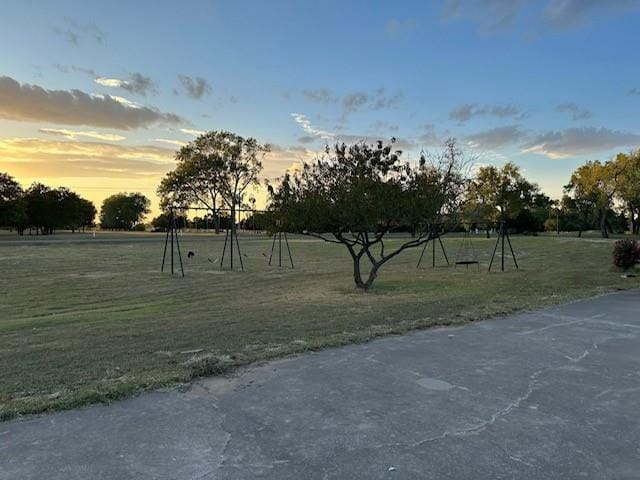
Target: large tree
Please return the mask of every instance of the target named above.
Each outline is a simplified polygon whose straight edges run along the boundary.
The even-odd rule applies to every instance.
[[[569,182],[565,187],[565,192],[572,194],[575,201],[581,205],[581,211],[590,210],[596,213],[601,234],[603,238],[608,238],[611,228],[609,220],[612,211],[619,171],[617,165],[613,162],[589,161],[574,171]]]
[[[43,184],[35,182],[27,190],[24,196],[26,204],[27,220],[30,228],[35,226],[36,232],[44,235],[53,234],[55,230],[62,222],[60,221],[61,213],[60,195],[57,191]]]
[[[404,250],[420,246],[428,240],[432,230],[428,227],[457,209],[463,182],[461,174],[461,153],[451,139],[443,152],[430,162],[423,157],[416,168],[400,161],[401,151],[393,149],[393,145],[357,143],[352,145],[338,144],[326,150],[326,155],[311,163],[305,163],[300,170],[291,175],[285,175],[277,187],[270,189],[270,212],[281,228],[299,231],[345,247],[353,260],[353,276],[356,287],[366,290],[371,287],[381,267]],[[415,236],[392,247],[385,243],[387,233],[401,226],[417,231]],[[362,269],[363,258],[369,265],[368,271]]]
[[[119,193],[106,198],[103,202],[100,214],[100,222],[101,228],[119,230],[132,230],[136,225],[140,224],[149,212],[150,201],[147,197],[140,193]]]
[[[23,199],[23,190],[19,183],[9,174],[0,172],[0,227],[6,227],[17,228],[21,233],[21,227],[26,221],[26,211]]]
[[[236,211],[242,203],[249,187],[258,184],[258,176],[262,169],[261,159],[270,149],[269,145],[262,145],[253,138],[245,138],[226,131],[212,131],[199,136],[176,153],[177,167],[163,178],[158,190],[162,206],[201,206],[207,208],[217,219],[219,207],[224,206],[231,211],[231,218],[235,218]],[[235,228],[234,221],[231,228]]]
[[[614,161],[617,170],[616,185],[616,197],[628,213],[631,233],[636,235],[640,233],[640,150],[636,150],[627,154],[620,153],[616,157]]]
[[[92,202],[84,199],[74,192],[64,187],[62,187],[56,190],[58,207],[56,215],[56,223],[58,227],[71,229],[73,232],[77,229],[89,227],[93,226],[95,218],[97,212],[95,207]]]
[[[541,193],[537,185],[528,181],[522,174],[519,167],[509,161],[501,168],[492,165],[480,167],[469,184],[466,193],[464,209],[464,219],[469,223],[484,223],[487,227],[487,236],[489,231],[490,224],[504,219],[512,226],[522,230],[542,230],[547,211],[550,204],[550,199]]]

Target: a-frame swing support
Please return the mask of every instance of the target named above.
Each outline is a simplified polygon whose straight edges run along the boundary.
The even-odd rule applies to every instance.
[[[175,271],[174,264],[174,243],[177,251],[182,278],[184,275],[184,270],[179,241],[174,208],[170,208],[169,228],[167,230],[165,240],[162,263],[161,269],[161,273],[164,272],[167,251],[169,239],[171,243],[170,248],[170,255],[171,273],[173,276]]]
[[[226,229],[225,240],[221,257],[219,265],[221,270],[224,266],[224,261],[227,249],[227,245],[229,245],[229,265],[231,270],[235,269],[234,268],[234,244],[235,242],[238,258],[239,258],[241,270],[244,271],[244,267],[237,232],[235,226],[235,219],[231,219],[231,227]]]
[[[505,270],[505,238],[509,248],[516,269],[520,269],[519,268],[517,261],[510,239],[508,232],[506,228],[506,223],[504,219],[500,221],[499,232],[495,247],[493,252],[488,271],[490,272],[499,246],[501,246],[501,271],[504,272]]]
[[[283,234],[284,236],[284,241],[288,254],[291,267],[293,270],[294,265],[286,231],[285,232],[279,231],[274,234],[273,239],[271,251],[268,262],[268,265],[271,266],[272,264],[276,242],[278,243],[278,255],[277,253],[278,261],[278,266],[282,268],[282,252]]]
[[[165,240],[161,270],[163,273],[167,262],[167,255],[168,249],[171,266],[171,274],[175,274],[175,257],[174,253],[176,249],[180,267],[180,271],[183,277],[185,276],[178,235],[178,231],[175,211],[195,210],[197,211],[202,210],[211,211],[211,208],[170,206],[168,207],[170,218]],[[235,214],[244,211],[250,211],[254,213],[258,210],[246,210],[239,208],[232,208],[228,209],[217,209],[212,212],[218,216],[222,210],[228,210],[231,214],[231,227],[226,229],[226,235],[222,253],[219,265],[222,270],[228,246],[229,248],[229,264],[232,271],[234,268],[234,255],[236,250],[240,264],[241,270],[244,270],[243,261],[235,223]]]
[[[423,257],[428,246],[431,241],[432,253],[432,268],[435,268],[436,264],[435,260],[436,250],[436,241],[438,242],[441,248],[443,254],[448,266],[450,263],[445,249],[441,239],[440,232],[431,227],[429,235],[424,245],[416,265],[416,269],[420,267]]]

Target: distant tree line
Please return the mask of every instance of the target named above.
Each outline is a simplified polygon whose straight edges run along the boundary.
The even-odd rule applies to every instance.
[[[209,214],[202,217],[196,216],[192,218],[188,218],[185,214],[176,212],[175,217],[176,227],[179,229],[204,230],[217,230],[230,228],[231,223],[229,214],[221,214],[215,217]],[[153,218],[151,222],[152,228],[157,231],[165,231],[169,228],[171,217],[169,213],[165,212]],[[240,222],[244,229],[244,221]]]
[[[5,173],[0,173],[0,227],[12,229],[22,236],[27,230],[44,235],[53,234],[56,230],[63,229],[75,231],[94,226],[96,209],[93,203],[81,197],[70,189],[63,187],[53,189],[40,183],[35,183],[25,190],[14,178]]]
[[[97,211],[93,203],[66,187],[52,188],[37,182],[25,189],[9,174],[0,172],[0,228],[15,230],[20,236],[26,232],[49,236],[59,230],[83,231],[87,228],[94,227]],[[150,202],[147,197],[139,193],[119,193],[106,198],[103,202],[99,219],[101,228],[116,230],[144,229],[143,219],[149,211]]]
[[[340,204],[341,198],[325,197],[326,204],[319,203],[324,189],[335,188],[337,180],[346,181],[349,175],[370,175],[368,183],[361,179],[355,183],[370,207],[376,187],[386,194],[392,178],[397,192],[385,201],[391,206],[409,192],[417,203],[412,207],[397,203],[394,208],[403,208],[405,213],[397,216],[385,226],[385,231],[404,231],[420,237],[429,222],[425,211],[431,212],[431,222],[444,221],[457,224],[459,229],[479,229],[489,235],[499,221],[504,220],[510,230],[520,233],[533,233],[543,231],[573,231],[579,236],[586,230],[598,230],[605,239],[612,233],[629,232],[640,235],[640,150],[620,154],[608,161],[590,161],[574,170],[561,198],[553,201],[536,184],[526,179],[518,166],[510,162],[501,167],[483,165],[470,175],[463,175],[462,156],[454,140],[448,140],[443,151],[437,156],[410,168],[399,160],[401,152],[388,145],[366,146],[362,143],[329,147],[317,162],[305,165],[303,171],[281,177],[277,190],[270,189],[270,206],[267,212],[255,213],[239,222],[245,229],[307,231],[305,223],[283,215],[283,202],[295,193],[315,196],[305,206],[318,217],[328,213],[322,210]],[[233,219],[239,209],[255,210],[255,198],[244,199],[250,187],[258,185],[262,157],[269,152],[270,147],[228,132],[207,132],[176,152],[177,168],[163,178],[158,190],[164,212],[151,221],[154,229],[165,230],[169,223],[168,206],[197,206],[209,209],[205,215],[191,219],[182,214],[177,218],[178,228],[215,229],[236,228]],[[0,228],[11,228],[22,234],[27,230],[48,235],[59,229],[77,230],[94,226],[96,210],[93,204],[67,188],[51,188],[37,182],[25,190],[10,174],[0,173]],[[139,193],[119,193],[104,200],[99,219],[101,228],[117,230],[145,229],[144,220],[149,211],[150,199]],[[352,201],[343,204],[346,212],[359,203]],[[416,218],[418,202],[423,202],[419,223]],[[367,210],[355,210],[359,223]],[[297,213],[312,223],[308,214],[298,209]],[[381,210],[376,221],[389,213]],[[375,183],[384,178],[384,188]],[[356,188],[348,183],[344,188]]]
[[[462,187],[456,190],[456,213],[450,210],[436,219],[457,222],[458,229],[476,228],[489,234],[502,219],[510,230],[519,233],[534,233],[544,231],[571,231],[580,236],[585,230],[599,230],[604,238],[613,232],[640,234],[640,150],[624,154],[619,154],[612,160],[605,162],[596,161],[588,162],[573,172],[560,200],[551,200],[535,183],[528,180],[517,165],[510,162],[501,167],[483,166],[465,177]],[[172,205],[207,207],[211,221],[219,222],[221,208],[254,208],[243,201],[247,186],[255,185],[262,166],[259,158],[269,151],[270,147],[228,132],[207,132],[176,152],[177,168],[163,179],[158,189],[162,208]],[[342,172],[338,167],[352,161],[364,168],[357,160],[347,156],[348,150],[362,144],[329,147],[319,161],[333,160],[336,164],[334,169],[324,175],[345,175],[353,172]],[[273,211],[254,214],[240,222],[244,228],[270,230],[281,228],[293,230],[294,225],[276,226]],[[388,230],[411,232],[415,237],[424,226],[417,223],[410,214],[392,221]],[[449,157],[458,152],[455,140],[448,140],[445,146]],[[379,156],[380,148],[363,149],[358,155]],[[323,189],[331,185],[331,179],[317,179],[317,189]],[[438,159],[428,159],[431,166],[443,163],[443,151]],[[393,168],[376,175],[390,175],[400,168],[394,164]],[[290,176],[284,175],[279,182],[295,180]],[[296,178],[299,183],[305,178],[302,171]],[[304,229],[299,222],[295,222],[295,229]],[[457,172],[462,176],[462,168],[456,164]],[[372,172],[380,166],[372,164]],[[311,163],[304,168],[309,169],[315,164]],[[155,223],[163,221],[162,215]],[[421,169],[412,169],[414,174]],[[271,194],[272,205],[275,199]]]

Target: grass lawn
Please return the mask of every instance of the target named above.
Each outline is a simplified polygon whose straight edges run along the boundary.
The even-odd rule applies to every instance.
[[[265,266],[271,243],[267,237],[248,234],[241,238],[246,272],[221,271],[206,259],[218,259],[224,237],[200,234],[182,236],[183,257],[189,249],[197,255],[185,263],[186,279],[159,273],[164,234],[98,234],[95,239],[83,234],[61,234],[47,238],[0,236],[0,419],[120,398],[142,390],[188,381],[195,376],[220,373],[239,365],[298,352],[370,339],[376,336],[436,325],[462,323],[518,310],[548,305],[617,289],[640,286],[638,278],[623,279],[611,266],[612,241],[549,236],[512,238],[522,269],[488,274],[486,270],[495,239],[473,238],[482,268],[430,268],[430,257],[425,256],[421,270],[415,268],[418,250],[408,250],[385,266],[369,294],[356,291],[352,284],[350,257],[343,247],[297,236],[290,242],[296,266],[295,270]],[[450,256],[454,257],[461,238],[443,237]]]

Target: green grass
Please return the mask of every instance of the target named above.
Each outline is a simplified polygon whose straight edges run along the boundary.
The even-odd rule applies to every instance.
[[[488,274],[485,269],[495,240],[476,238],[472,241],[482,263],[481,268],[430,268],[430,258],[416,271],[417,250],[407,251],[384,267],[371,292],[357,292],[352,284],[350,258],[343,247],[300,237],[291,240],[296,270],[265,266],[271,243],[266,237],[247,235],[241,238],[246,272],[221,272],[210,262],[219,256],[223,238],[210,235],[185,235],[182,239],[183,252],[194,250],[197,257],[185,262],[186,279],[159,273],[164,235],[99,233],[94,241],[89,235],[65,234],[42,239],[0,235],[0,419],[114,400],[144,390],[184,382],[196,376],[223,373],[238,366],[283,355],[367,340],[377,336],[437,325],[463,323],[514,311],[558,303],[616,289],[640,286],[637,278],[624,279],[611,266],[612,241],[549,236],[512,238],[522,269]],[[461,238],[443,238],[452,258]],[[199,353],[180,353],[201,348]]]

